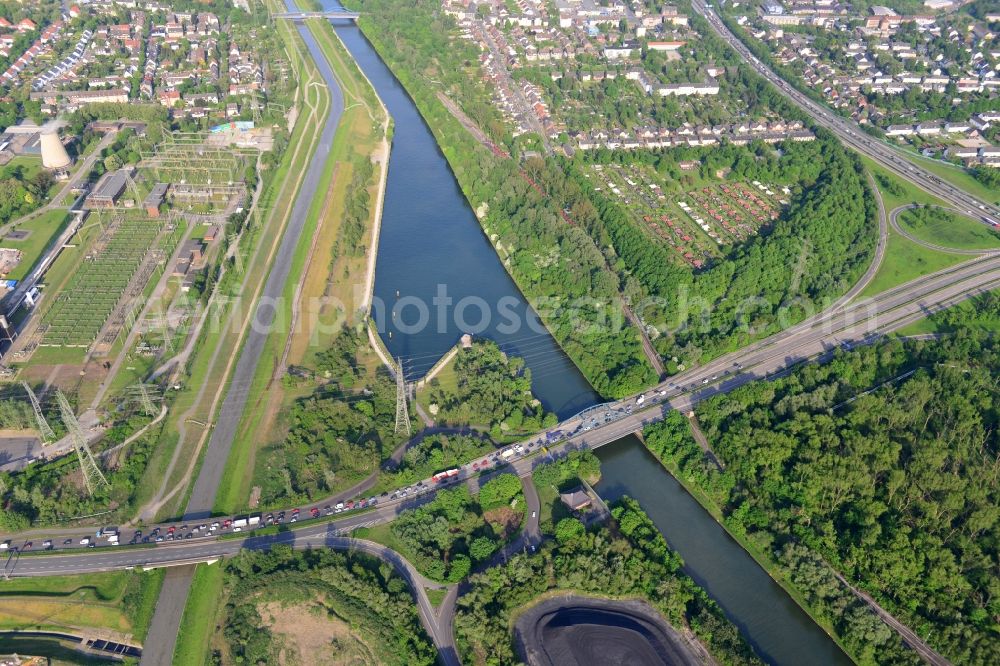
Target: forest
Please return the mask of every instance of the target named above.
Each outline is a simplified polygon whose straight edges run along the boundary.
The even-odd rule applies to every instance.
[[[395,433],[395,380],[381,364],[370,370],[358,361],[363,354],[371,354],[365,334],[357,329],[344,327],[335,337],[331,347],[317,354],[312,368],[295,368],[294,377],[327,378],[310,394],[296,401],[288,412],[288,433],[281,439],[266,446],[258,458],[255,476],[261,488],[261,503],[266,506],[311,501],[347,487],[379,471],[380,466],[405,439],[405,435]]]
[[[513,474],[502,474],[485,483],[474,498],[466,485],[438,492],[434,500],[415,509],[403,512],[391,524],[389,528],[394,539],[389,545],[397,549],[424,575],[434,580],[456,583],[464,579],[474,566],[485,561],[520,529],[524,504],[520,480]]]
[[[478,340],[469,348],[459,350],[453,361],[454,381],[442,382],[435,378],[430,381],[430,411],[436,421],[460,425],[476,425],[490,430],[495,438],[507,433],[526,432],[532,433],[555,424],[557,420],[554,414],[546,413],[531,393],[531,374],[521,357],[508,357],[494,341]]]
[[[564,538],[546,541],[534,554],[517,554],[504,563],[470,577],[470,590],[458,598],[455,622],[456,644],[464,663],[505,665],[520,663],[512,646],[511,623],[520,610],[540,595],[552,590],[570,590],[579,593],[626,598],[643,598],[660,611],[675,628],[690,628],[721,664],[761,664],[750,647],[707,594],[681,571],[682,561],[668,546],[636,501],[625,497],[612,510],[614,524],[586,532],[577,520],[575,530],[560,530]]]
[[[701,404],[696,411],[708,441],[725,465],[724,472],[705,461],[679,416],[646,429],[649,448],[687,482],[700,487],[722,509],[728,528],[749,538],[761,551],[774,553],[780,568],[836,630],[863,663],[911,663],[914,655],[900,646],[898,638],[872,621],[831,577],[837,571],[858,585],[954,663],[985,665],[1000,662],[998,557],[1000,468],[996,435],[1000,348],[994,338],[981,330],[963,328],[939,341],[890,341],[837,354],[829,364],[806,366],[784,379],[750,384]],[[974,319],[984,316],[974,307],[937,316]],[[995,316],[1000,307],[992,295],[980,303]]]
[[[353,647],[378,656],[378,663],[404,666],[432,666],[436,661],[436,653],[420,622],[408,585],[388,563],[357,553],[346,554],[327,549],[296,551],[285,545],[275,545],[266,551],[244,550],[226,564],[225,584],[226,602],[222,617],[217,626],[225,640],[225,651],[216,648],[210,657],[211,664],[236,663],[279,663],[279,652],[288,649],[275,634],[279,628],[265,624],[260,609],[269,604],[303,607],[305,613],[314,612],[325,622],[344,623],[350,628],[346,639],[339,639],[324,649],[324,653],[332,649],[343,655]],[[297,655],[307,660],[317,655]],[[282,663],[290,656],[286,651]]]

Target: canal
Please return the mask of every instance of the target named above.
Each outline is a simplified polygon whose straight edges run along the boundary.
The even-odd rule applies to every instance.
[[[385,196],[375,278],[373,316],[391,355],[402,359],[408,380],[422,376],[467,332],[496,341],[509,354],[523,357],[531,370],[533,391],[545,408],[564,419],[600,401],[585,378],[546,331],[509,276],[476,219],[432,133],[408,95],[356,26],[337,26],[338,33],[379,94],[395,123]]]
[[[336,30],[385,103],[395,123],[375,280],[375,298],[386,306],[373,312],[390,352],[403,358],[409,378],[421,375],[458,340],[464,330],[452,315],[439,327],[432,301],[442,288],[453,303],[479,297],[496,313],[498,303],[509,302],[523,322],[532,312],[506,272],[463,195],[446,160],[411,99],[358,28],[351,24],[336,24]],[[707,590],[767,662],[782,666],[850,664],[850,660],[832,641],[681,486],[635,438],[627,438],[597,450],[602,461],[603,479],[596,489],[609,500],[627,494],[638,500],[671,545],[684,559],[686,572]],[[479,335],[496,340],[506,351],[524,357],[532,371],[533,391],[546,407],[565,418],[600,399],[545,330],[504,331],[497,317]],[[417,327],[420,301],[431,311],[429,326]],[[335,1],[323,0],[325,9],[337,8]]]

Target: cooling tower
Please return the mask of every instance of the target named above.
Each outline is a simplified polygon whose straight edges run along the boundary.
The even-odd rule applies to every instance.
[[[50,132],[41,134],[40,140],[42,163],[45,168],[53,170],[63,170],[68,168],[71,164],[71,160],[60,139],[57,132]]]

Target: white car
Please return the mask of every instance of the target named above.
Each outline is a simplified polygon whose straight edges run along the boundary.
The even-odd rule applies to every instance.
[[[81,546],[84,546],[89,545],[90,541],[90,537],[84,537],[79,542]]]

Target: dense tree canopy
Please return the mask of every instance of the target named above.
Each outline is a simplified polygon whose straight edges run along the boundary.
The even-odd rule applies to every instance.
[[[966,329],[938,343],[891,342],[840,354],[829,364],[806,366],[786,379],[751,384],[701,404],[697,414],[709,441],[726,466],[724,472],[706,463],[680,422],[670,419],[647,430],[649,446],[689,480],[705,488],[724,510],[730,528],[748,534],[762,548],[779,554],[779,559],[860,656],[877,653],[879,662],[911,660],[880,631],[869,635],[864,619],[842,593],[824,593],[810,581],[830,578],[829,565],[857,582],[955,663],[990,664],[1000,661],[998,549],[1000,522],[996,409],[1000,348],[991,336]],[[975,319],[980,308],[991,308],[995,320],[998,299],[991,297],[962,312]]]

